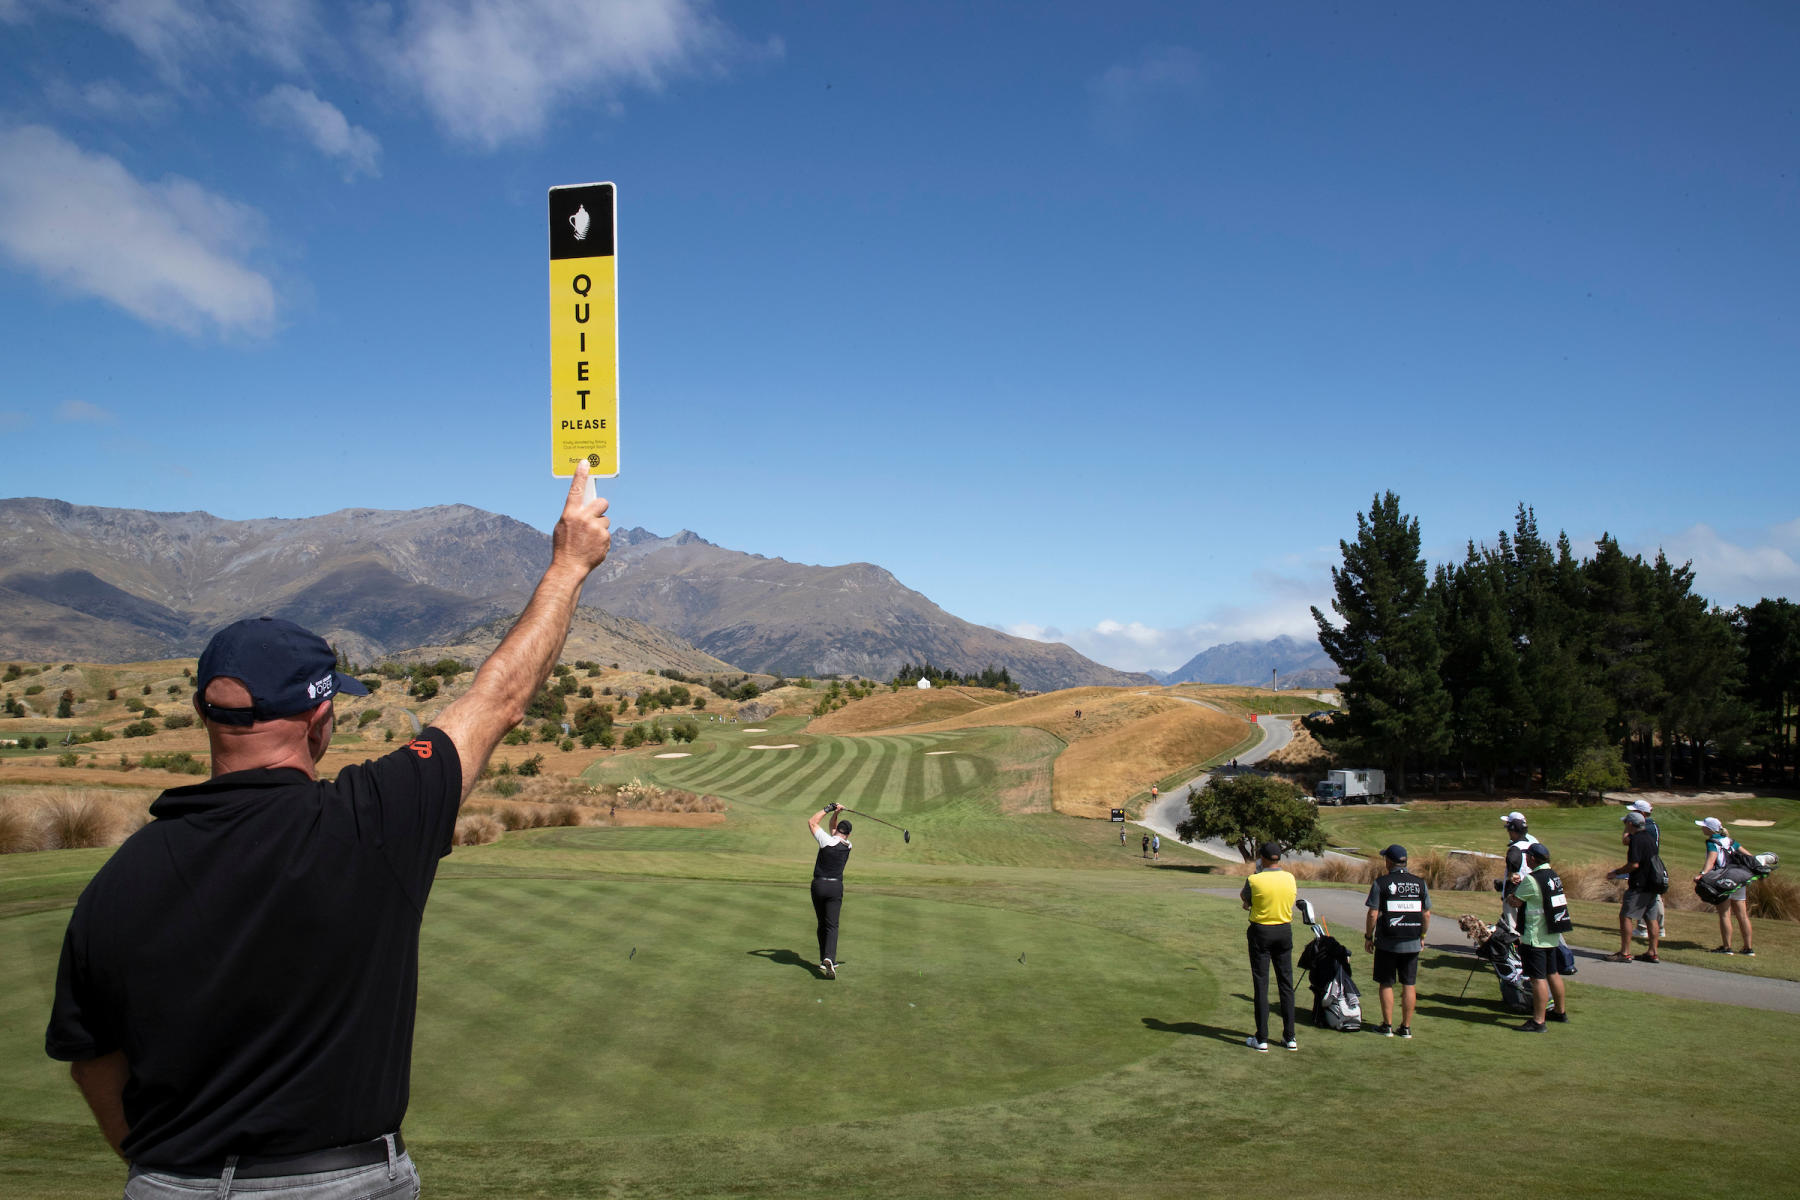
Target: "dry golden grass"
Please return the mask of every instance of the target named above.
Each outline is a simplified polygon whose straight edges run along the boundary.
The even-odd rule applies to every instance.
[[[924,690],[906,686],[895,693],[885,689],[811,722],[807,731],[826,734],[851,734],[896,730],[904,727],[951,719],[1009,702],[1019,703],[1013,696],[992,689],[947,687]],[[810,699],[809,710],[823,693],[821,689],[796,689],[802,696]]]
[[[118,844],[148,821],[148,807],[157,792],[134,789],[114,789],[79,786],[9,786],[0,788],[0,853],[98,847]]]
[[[1296,720],[1291,723],[1293,730],[1292,738],[1287,745],[1267,756],[1260,765],[1280,774],[1302,776],[1322,773],[1329,768],[1330,756],[1319,742]]]
[[[1800,920],[1800,884],[1780,875],[1771,875],[1752,885],[1750,889],[1749,906],[1751,916],[1759,919]]]
[[[499,840],[506,828],[491,814],[484,812],[472,812],[458,817],[453,836],[453,845],[460,846],[484,845]]]
[[[1144,706],[1137,718],[1073,742],[1055,761],[1053,776],[1053,808],[1075,816],[1102,817],[1128,797],[1145,790],[1152,781],[1226,751],[1244,738],[1245,722],[1235,717],[1194,705],[1151,697],[1136,697]],[[1140,705],[1109,705],[1108,718]],[[1155,712],[1151,705],[1166,706]]]

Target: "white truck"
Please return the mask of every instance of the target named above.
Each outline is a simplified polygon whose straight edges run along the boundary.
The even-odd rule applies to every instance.
[[[1334,806],[1352,803],[1373,803],[1386,800],[1388,796],[1385,784],[1385,771],[1378,769],[1330,770],[1324,779],[1316,785],[1314,797],[1319,805]]]

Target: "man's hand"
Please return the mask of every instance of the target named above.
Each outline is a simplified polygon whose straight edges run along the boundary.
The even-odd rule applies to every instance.
[[[603,563],[610,550],[610,520],[606,515],[609,505],[605,498],[588,499],[590,469],[583,459],[576,468],[562,514],[553,531],[552,564],[565,563],[578,568],[584,576]]]

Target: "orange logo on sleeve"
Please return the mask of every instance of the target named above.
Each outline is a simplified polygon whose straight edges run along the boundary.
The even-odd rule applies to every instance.
[[[419,758],[427,760],[432,757],[433,745],[429,740],[421,739],[410,742],[408,746]]]

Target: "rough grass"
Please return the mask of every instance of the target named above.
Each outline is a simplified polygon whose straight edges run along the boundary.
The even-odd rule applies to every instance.
[[[489,812],[470,812],[458,817],[453,836],[453,844],[457,846],[472,846],[489,844],[500,839],[505,831],[505,826]]]
[[[848,734],[887,730],[951,719],[973,712],[1017,701],[1016,697],[997,690],[956,686],[922,690],[915,687],[905,687],[894,693],[885,689],[812,721],[808,727],[809,732],[829,734]],[[816,690],[805,693],[816,700],[823,690]]]
[[[81,787],[9,786],[0,789],[0,854],[116,846],[148,820],[147,809],[156,791]]]

